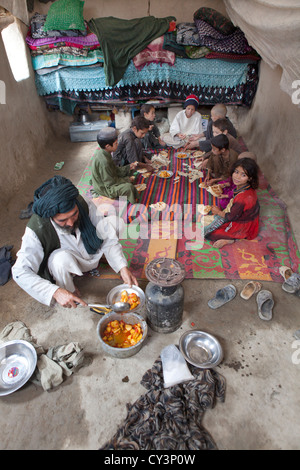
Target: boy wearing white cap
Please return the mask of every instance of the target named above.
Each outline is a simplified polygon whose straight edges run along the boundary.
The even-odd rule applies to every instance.
[[[184,109],[178,112],[175,117],[170,127],[169,133],[163,135],[162,138],[167,145],[176,148],[184,147],[189,140],[190,136],[200,134],[202,131],[202,116],[197,110],[199,103],[198,98],[194,95],[189,95],[186,99],[184,103]]]

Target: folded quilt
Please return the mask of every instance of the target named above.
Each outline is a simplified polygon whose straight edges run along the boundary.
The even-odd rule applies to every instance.
[[[65,30],[53,30],[45,31],[44,26],[47,16],[36,12],[32,18],[30,23],[31,29],[31,34],[33,38],[61,37],[68,36],[68,37],[85,36],[87,35],[87,24],[85,21],[86,29],[84,30],[73,29]]]
[[[214,51],[227,53],[231,53],[244,54],[252,50],[247,41],[243,32],[238,28],[231,34],[225,35],[218,31],[210,25],[203,20],[195,19],[195,24],[197,28],[201,43]]]
[[[185,23],[180,23],[176,25],[176,27],[177,35],[176,40],[178,44],[187,45],[200,46],[201,44],[197,28],[195,24],[196,23],[183,22]]]
[[[160,36],[152,41],[146,48],[139,53],[133,58],[133,62],[136,68],[140,70],[146,65],[150,63],[165,63],[170,65],[170,66],[174,65],[175,61],[175,53],[171,51],[165,50],[163,49],[164,41],[164,36]]]
[[[122,78],[131,59],[148,46],[153,40],[167,32],[171,21],[177,19],[173,16],[162,18],[157,18],[150,16],[135,19],[127,20],[111,17],[91,19],[88,24],[89,28],[96,34],[104,54],[104,69],[107,86],[115,86]]]
[[[89,51],[86,56],[76,56],[69,54],[63,54],[58,53],[50,54],[41,54],[34,57],[31,57],[32,61],[33,69],[37,70],[50,67],[54,67],[59,65],[66,66],[85,66],[94,64],[98,63],[103,63],[103,55],[101,49],[96,49],[92,51]]]
[[[100,45],[97,37],[94,33],[90,32],[85,36],[69,37],[66,36],[62,37],[62,36],[38,38],[33,38],[31,34],[31,29],[30,27],[25,39],[27,44],[30,49],[35,49],[42,46],[49,45],[53,47],[59,43],[60,45],[80,47],[100,47]]]

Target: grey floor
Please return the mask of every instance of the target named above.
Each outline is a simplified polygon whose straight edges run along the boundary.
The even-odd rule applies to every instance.
[[[126,415],[126,403],[132,403],[146,392],[140,383],[143,373],[151,367],[163,348],[169,344],[177,344],[182,333],[188,329],[197,328],[213,334],[219,339],[224,350],[224,361],[215,369],[227,379],[226,400],[205,413],[203,424],[213,437],[219,449],[261,449],[300,449],[300,424],[299,420],[300,404],[299,386],[300,368],[300,341],[295,341],[294,332],[300,328],[299,297],[284,292],[279,283],[263,282],[263,287],[273,292],[275,303],[272,322],[264,322],[258,317],[255,297],[245,302],[239,294],[246,282],[232,281],[238,291],[236,298],[219,310],[211,310],[207,303],[217,290],[227,284],[227,280],[185,280],[183,284],[185,295],[184,311],[182,325],[177,331],[167,334],[160,334],[150,330],[146,343],[137,355],[127,359],[118,360],[105,355],[102,350],[96,332],[99,316],[90,312],[89,308],[65,309],[61,307],[49,308],[34,301],[11,280],[0,288],[0,330],[14,320],[22,320],[31,331],[37,342],[46,348],[75,341],[79,342],[85,353],[85,365],[56,388],[48,392],[30,383],[11,395],[0,397],[0,449],[74,449],[91,450],[100,448],[116,431]],[[66,137],[52,144],[47,160],[33,168],[30,180],[16,192],[8,207],[1,210],[1,246],[13,244],[13,257],[19,248],[26,221],[19,219],[19,213],[32,199],[34,189],[51,176],[55,162],[65,161],[64,169],[59,172],[77,184],[90,156],[95,148],[95,143],[70,143]],[[83,297],[88,301],[104,301],[109,290],[120,281],[114,280],[100,281],[94,278],[82,278],[77,281]],[[141,287],[145,288],[146,282],[142,282]]]

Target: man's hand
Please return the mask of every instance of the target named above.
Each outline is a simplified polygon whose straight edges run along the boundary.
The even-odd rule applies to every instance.
[[[138,286],[138,282],[134,275],[132,274],[128,268],[129,267],[124,267],[120,269],[120,274],[125,284],[127,284],[131,287],[133,284],[137,286]]]
[[[67,290],[59,287],[53,295],[54,300],[55,299],[57,303],[66,308],[76,308],[79,303],[83,306],[87,306],[87,303],[74,293],[72,293]]]

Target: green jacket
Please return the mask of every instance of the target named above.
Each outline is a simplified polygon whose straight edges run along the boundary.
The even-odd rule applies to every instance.
[[[118,199],[120,195],[124,195],[129,191],[134,190],[134,187],[129,178],[131,172],[130,165],[128,165],[121,167],[117,167],[113,161],[110,153],[100,148],[98,148],[94,155],[92,163],[92,183],[94,191],[96,194],[113,199]]]

